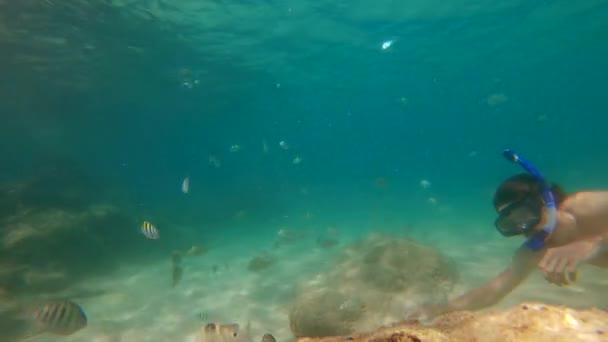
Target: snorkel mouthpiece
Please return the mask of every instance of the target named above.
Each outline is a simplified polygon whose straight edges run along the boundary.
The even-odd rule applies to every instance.
[[[522,245],[532,250],[537,251],[542,249],[546,238],[554,229],[557,223],[557,214],[556,203],[553,192],[551,191],[551,187],[539,171],[528,161],[511,150],[507,149],[503,151],[503,155],[509,160],[522,166],[526,171],[532,175],[541,183],[543,196],[546,210],[547,210],[547,222],[540,231],[531,237]]]

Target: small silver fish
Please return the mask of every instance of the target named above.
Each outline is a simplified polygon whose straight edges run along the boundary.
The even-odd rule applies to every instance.
[[[382,50],[386,50],[390,48],[395,42],[395,39],[388,39],[390,40],[385,40],[381,45]]]
[[[141,231],[144,236],[149,239],[153,239],[154,240],[159,239],[159,233],[155,226],[151,223],[147,221],[144,221],[141,227]]]
[[[188,194],[189,192],[189,176],[185,178],[182,183],[182,191],[184,194]]]
[[[70,335],[86,327],[87,323],[87,318],[85,313],[79,305],[71,301],[65,300],[63,301],[51,302],[41,305],[34,311],[33,316],[34,319],[44,332],[61,335]]]

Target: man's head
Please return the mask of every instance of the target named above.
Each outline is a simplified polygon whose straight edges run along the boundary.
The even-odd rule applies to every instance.
[[[497,189],[493,201],[495,209],[499,215],[495,222],[495,226],[500,233],[505,236],[510,236],[523,234],[529,236],[536,232],[536,230],[542,223],[545,205],[543,195],[543,185],[537,178],[530,174],[526,173],[522,173],[509,178],[502,183]],[[558,185],[553,184],[551,190],[555,197],[557,204],[561,203],[565,197],[564,193]]]

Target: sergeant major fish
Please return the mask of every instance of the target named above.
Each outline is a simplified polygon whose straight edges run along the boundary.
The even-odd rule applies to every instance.
[[[141,227],[141,231],[144,236],[149,239],[153,239],[154,240],[159,239],[159,233],[156,227],[151,223],[147,221],[144,221]]]
[[[48,302],[37,307],[34,311],[32,317],[39,333],[47,332],[48,333],[68,336],[86,327],[87,325],[87,318],[85,313],[79,305],[69,300],[64,300],[62,301]]]

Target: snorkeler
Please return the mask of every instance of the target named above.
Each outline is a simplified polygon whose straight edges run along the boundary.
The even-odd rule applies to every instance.
[[[464,310],[478,310],[494,305],[514,289],[537,267],[542,271],[547,281],[558,286],[564,286],[576,281],[578,266],[585,263],[608,269],[608,191],[588,191],[566,194],[557,184],[549,184],[537,170],[527,161],[512,151],[505,149],[504,154],[507,159],[519,164],[529,172],[516,175],[504,181],[497,189],[494,198],[494,206],[498,214],[495,224],[496,229],[505,237],[522,235],[528,239],[516,251],[509,267],[482,287],[472,290],[444,305],[423,307],[408,315],[410,319],[423,318],[430,318],[449,312]]]

